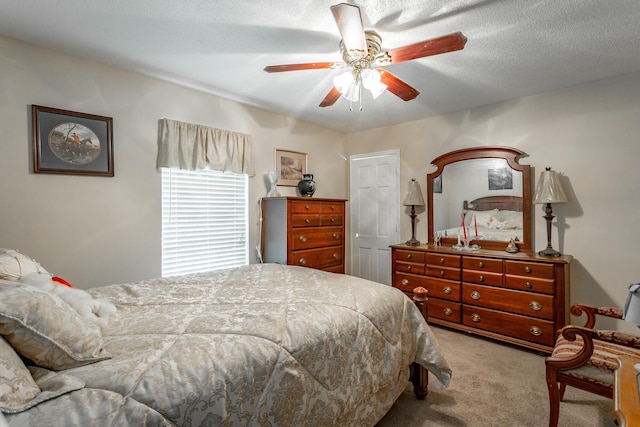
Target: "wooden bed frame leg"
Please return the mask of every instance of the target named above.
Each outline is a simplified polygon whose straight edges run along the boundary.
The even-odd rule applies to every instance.
[[[415,397],[419,400],[425,400],[428,393],[428,371],[420,365],[416,363],[412,363],[410,370],[410,380],[413,385]],[[428,291],[422,287],[418,287],[413,290],[414,295],[413,300],[426,322],[428,319],[428,300],[427,295]]]

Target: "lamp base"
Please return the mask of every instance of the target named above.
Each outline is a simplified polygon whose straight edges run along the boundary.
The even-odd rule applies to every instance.
[[[539,255],[544,256],[552,256],[554,257],[559,256],[562,254],[551,247],[549,245],[547,248],[538,252]]]
[[[419,246],[421,244],[420,241],[419,241],[413,237],[405,243],[406,245],[411,246]]]

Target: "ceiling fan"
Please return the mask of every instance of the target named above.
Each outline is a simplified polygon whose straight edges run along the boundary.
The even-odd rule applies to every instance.
[[[333,79],[334,86],[319,105],[321,107],[331,106],[342,96],[351,101],[360,101],[362,87],[368,89],[375,99],[386,90],[406,101],[410,101],[419,95],[419,91],[385,69],[379,67],[463,49],[468,39],[460,32],[381,52],[381,38],[376,32],[364,30],[359,6],[342,3],[330,7],[342,38],[339,45],[343,61],[337,62],[320,62],[266,66],[263,70],[270,73],[300,70],[350,68],[347,72],[338,75]]]

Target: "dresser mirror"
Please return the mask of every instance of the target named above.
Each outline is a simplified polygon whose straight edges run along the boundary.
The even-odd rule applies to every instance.
[[[453,246],[466,237],[472,245],[477,245],[483,249],[491,249],[504,250],[512,239],[519,250],[530,250],[532,246],[531,213],[531,171],[529,165],[522,165],[517,162],[525,153],[516,149],[505,147],[476,147],[449,152],[436,158],[431,162],[437,169],[427,175],[427,184],[429,243],[433,245],[437,239],[442,245]]]

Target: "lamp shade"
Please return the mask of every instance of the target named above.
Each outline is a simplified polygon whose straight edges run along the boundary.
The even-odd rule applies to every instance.
[[[425,204],[419,184],[414,178],[409,183],[409,191],[403,202],[403,206],[424,206]]]
[[[534,204],[555,203],[560,203],[567,202],[568,200],[560,182],[559,175],[554,171],[550,170],[550,168],[546,168],[546,170],[541,173],[536,189],[533,201]]]
[[[623,319],[629,322],[640,326],[640,283],[629,285],[629,292],[624,306]]]

